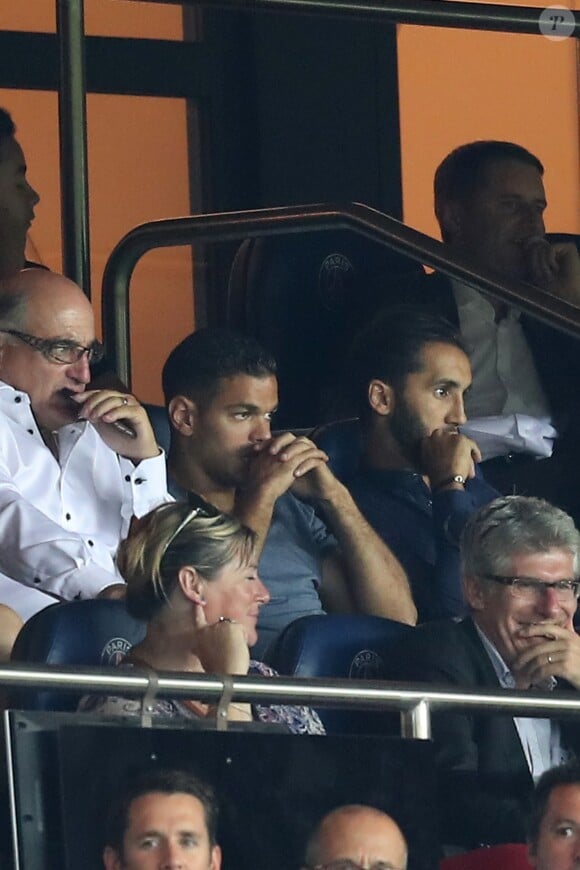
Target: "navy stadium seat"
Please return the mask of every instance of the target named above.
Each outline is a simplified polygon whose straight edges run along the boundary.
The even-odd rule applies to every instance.
[[[13,647],[11,659],[15,662],[41,663],[65,666],[77,665],[92,666],[116,665],[122,660],[130,648],[144,637],[147,623],[136,620],[127,613],[124,601],[99,599],[59,603],[40,611],[28,620],[20,632]],[[45,710],[75,710],[81,695],[59,690],[19,690],[11,696],[11,706],[15,708]]]
[[[349,230],[324,231],[291,233],[279,236],[246,240],[236,253],[230,274],[225,325],[253,336],[267,346],[277,360],[281,400],[275,423],[281,428],[290,429],[309,427],[335,417],[341,387],[337,379],[354,334],[386,304],[398,301],[395,279],[401,275],[423,271],[420,264],[377,242]]]
[[[322,677],[350,679],[384,680],[389,678],[391,657],[396,655],[397,644],[414,628],[405,624],[379,617],[363,615],[316,615],[299,618],[285,628],[267,652],[266,661],[282,675],[305,677]],[[317,711],[324,723],[328,733],[398,733],[398,716],[394,713],[324,708]]]
[[[156,438],[157,443],[168,455],[170,442],[170,425],[167,412],[164,406],[160,406],[149,404],[144,404],[143,406],[147,412]]]
[[[360,422],[358,418],[351,418],[324,424],[316,428],[310,435],[311,439],[323,450],[327,453],[329,460],[329,466],[335,476],[345,484],[352,478],[357,471],[361,460],[363,445]]]

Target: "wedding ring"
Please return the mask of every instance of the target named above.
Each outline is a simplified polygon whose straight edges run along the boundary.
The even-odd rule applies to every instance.
[[[234,624],[235,622],[236,621],[228,617],[220,616],[218,620],[219,623],[227,623]]]
[[[551,655],[549,655],[548,654],[547,659],[548,664],[552,664],[553,660]]]
[[[127,405],[128,403],[128,399],[125,395],[123,398],[122,396],[122,403],[123,405]]]

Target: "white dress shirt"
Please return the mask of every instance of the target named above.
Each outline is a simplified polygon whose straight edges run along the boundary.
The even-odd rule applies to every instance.
[[[84,421],[68,425],[58,431],[59,457],[58,461],[44,443],[32,412],[28,395],[0,381],[0,571],[37,592],[51,593],[65,600],[94,597],[105,587],[122,581],[114,560],[118,544],[127,533],[132,515],[141,516],[159,504],[168,500],[164,454],[141,461],[136,467],[130,460],[120,457],[106,445],[92,425]],[[0,585],[0,602],[11,605],[9,588],[4,580]]]
[[[476,440],[485,459],[514,452],[523,452],[541,456],[551,456],[553,440],[558,434],[551,424],[550,406],[539,379],[533,358],[520,321],[520,311],[509,307],[504,317],[497,321],[494,307],[486,297],[474,289],[454,280],[452,284],[458,312],[460,331],[472,366],[473,384],[465,399],[466,413],[469,421],[464,433]],[[533,432],[533,437],[521,439],[522,429]]]
[[[537,417],[550,417],[549,403],[541,386],[530,349],[527,343],[520,321],[520,312],[512,307],[508,309],[505,317],[496,322],[494,308],[490,301],[474,289],[455,281],[453,287],[459,316],[460,332],[466,346],[473,370],[473,385],[466,398],[467,417],[477,417],[519,413]]]

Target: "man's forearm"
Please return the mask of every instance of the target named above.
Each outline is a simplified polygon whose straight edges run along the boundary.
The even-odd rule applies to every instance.
[[[254,531],[257,535],[256,554],[256,559],[259,559],[265,544],[272,520],[273,512],[276,499],[272,498],[268,494],[258,490],[252,494],[243,492],[238,493],[234,506],[233,514],[241,523]]]
[[[365,520],[345,487],[337,482],[331,497],[321,501],[328,525],[340,544],[344,573],[351,597],[358,611],[388,618],[411,624],[416,624],[417,614],[406,575],[398,560]]]

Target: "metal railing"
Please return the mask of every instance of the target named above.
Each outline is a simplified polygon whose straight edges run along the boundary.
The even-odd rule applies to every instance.
[[[152,0],[158,2],[187,3],[217,8],[251,11],[329,15],[333,17],[351,17],[368,20],[440,27],[535,34],[540,34],[539,21],[542,8],[479,3],[475,4],[448,0],[445,4],[437,0],[420,0],[416,3],[410,2],[390,2],[386,0]],[[580,37],[580,18],[578,16],[573,36]]]
[[[135,227],[117,245],[109,257],[103,277],[102,310],[103,334],[110,362],[124,383],[131,384],[129,286],[131,276],[137,262],[144,253],[154,248],[239,239],[251,237],[281,235],[292,232],[348,229],[380,243],[387,244],[396,251],[418,260],[490,295],[576,335],[580,335],[580,309],[532,285],[498,279],[491,274],[485,275],[451,253],[444,244],[380,212],[361,204],[338,205],[316,204],[184,217],[150,222]]]
[[[65,273],[83,287],[90,296],[89,233],[86,131],[86,98],[84,56],[84,0],[55,0],[57,12],[57,30],[60,42],[61,74],[59,97],[61,192],[63,216],[63,260]],[[442,3],[438,0],[398,3],[387,0],[188,0],[198,5],[253,11],[329,14],[333,16],[350,16],[428,26],[539,34],[539,8],[453,2]],[[574,38],[580,38],[580,16],[576,15]]]
[[[252,676],[223,676],[181,674],[133,669],[129,672],[107,668],[71,668],[16,663],[0,666],[0,685],[13,688],[71,691],[76,693],[123,694],[142,696],[144,700],[144,715],[155,697],[191,698],[218,703],[218,726],[227,727],[227,719],[219,717],[231,700],[269,704],[294,703],[319,707],[340,707],[373,710],[394,710],[401,712],[401,735],[408,738],[429,739],[431,734],[431,712],[452,710],[524,716],[580,716],[580,699],[561,692],[545,693],[478,690],[460,691],[442,687],[374,681]]]

